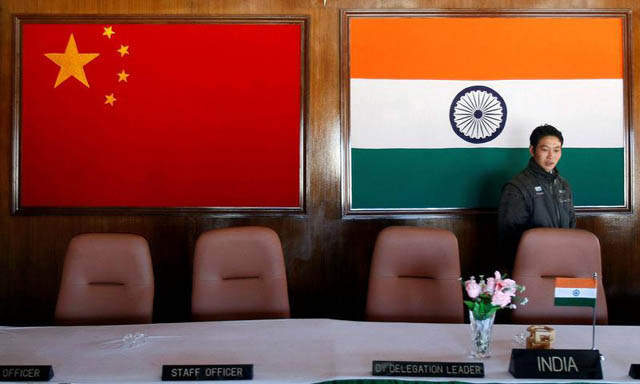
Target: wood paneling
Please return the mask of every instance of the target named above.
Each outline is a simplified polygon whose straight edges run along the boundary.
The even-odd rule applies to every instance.
[[[191,283],[190,279],[194,244],[198,235],[208,229],[238,225],[263,225],[274,229],[282,240],[287,267],[293,317],[327,317],[347,319],[362,319],[365,302],[371,254],[376,236],[381,229],[390,225],[432,226],[452,230],[459,239],[463,275],[491,272],[486,265],[496,252],[496,215],[492,213],[472,215],[439,214],[420,218],[372,219],[345,219],[341,218],[340,72],[339,9],[415,8],[428,9],[497,9],[506,8],[531,9],[596,9],[619,8],[632,10],[632,56],[637,59],[640,33],[634,26],[639,25],[640,5],[636,0],[523,0],[516,3],[509,0],[328,0],[325,8],[322,0],[223,0],[219,1],[177,0],[154,1],[144,0],[49,0],[2,0],[0,6],[0,175],[0,325],[23,325],[51,324],[66,245],[73,235],[85,232],[131,232],[144,236],[150,243],[156,277],[155,322],[189,321]],[[294,216],[222,217],[206,214],[175,216],[151,215],[65,216],[10,216],[11,142],[12,17],[14,13],[109,15],[141,14],[212,15],[310,15],[309,56],[309,108],[306,158],[307,214]],[[577,226],[593,232],[599,237],[602,248],[604,281],[610,308],[610,324],[640,323],[627,309],[640,302],[640,248],[637,188],[640,156],[632,152],[632,213],[584,214],[579,217]],[[640,121],[640,105],[638,101],[638,64],[635,60],[631,71],[632,85],[631,115],[632,149],[639,147],[633,131],[635,122]]]

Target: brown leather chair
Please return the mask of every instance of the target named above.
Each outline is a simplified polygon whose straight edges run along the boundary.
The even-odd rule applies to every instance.
[[[598,238],[588,231],[576,229],[536,228],[527,231],[522,235],[516,256],[513,277],[517,283],[527,288],[522,295],[527,297],[529,301],[525,306],[520,306],[512,312],[512,321],[516,323],[537,324],[592,324],[592,307],[576,307],[554,306],[555,277],[568,277],[591,278],[594,272],[598,273],[596,318],[598,324],[608,324],[607,305],[602,280],[601,258]]]
[[[415,227],[395,226],[386,228],[379,234],[375,245],[370,273],[366,313],[366,319],[376,321],[463,323],[463,309],[462,286],[460,282],[460,268],[457,239],[454,234],[446,230]]]
[[[197,321],[220,320],[235,320],[285,318],[290,316],[286,274],[282,249],[278,235],[273,230],[263,227],[234,227],[222,229],[211,230],[200,235],[196,243],[193,267],[192,318]]]
[[[148,243],[143,237],[131,234],[95,233],[77,235],[71,240],[67,249],[55,313],[55,322],[60,325],[95,325],[108,324],[151,323],[154,292],[154,279],[152,265]]]

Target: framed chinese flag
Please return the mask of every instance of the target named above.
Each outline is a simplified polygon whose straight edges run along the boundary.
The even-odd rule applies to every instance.
[[[305,191],[304,158],[307,105],[307,17],[218,17],[196,18],[160,17],[70,17],[69,16],[15,16],[12,212],[17,214],[132,213],[179,213],[190,212],[280,214],[304,212]]]

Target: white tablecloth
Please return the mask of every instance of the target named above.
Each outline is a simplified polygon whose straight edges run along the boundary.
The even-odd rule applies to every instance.
[[[527,331],[524,325],[494,325],[492,358],[477,360],[468,357],[470,333],[468,324],[428,324],[357,322],[322,319],[277,320],[210,322],[115,326],[73,327],[0,328],[0,365],[52,365],[55,375],[51,382],[160,382],[162,364],[254,364],[254,381],[278,383],[306,383],[340,379],[371,378],[372,360],[388,360],[438,362],[461,362],[482,361],[485,365],[485,379],[431,378],[432,381],[503,382],[517,381],[507,372],[514,335]],[[631,363],[640,363],[640,327],[599,326],[596,335],[596,346],[605,357],[603,364],[604,382],[630,382],[628,371]],[[556,326],[556,349],[589,349],[591,345],[591,326]],[[121,337],[137,332],[147,335],[144,343],[128,348]]]

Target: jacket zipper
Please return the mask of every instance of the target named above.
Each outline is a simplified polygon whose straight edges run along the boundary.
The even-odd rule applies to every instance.
[[[560,227],[561,224],[560,219],[560,213],[558,205],[559,199],[559,195],[557,191],[556,185],[558,181],[557,177],[552,183],[552,185],[553,201],[556,214],[557,223],[557,227]]]

